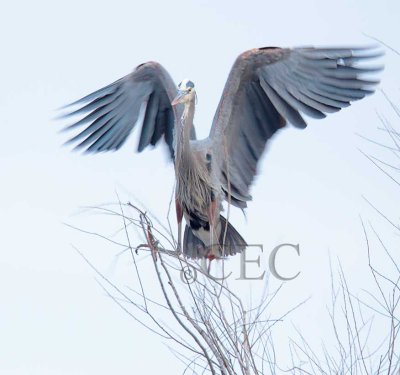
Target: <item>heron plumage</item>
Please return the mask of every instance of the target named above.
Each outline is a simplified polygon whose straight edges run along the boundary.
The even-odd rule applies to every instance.
[[[209,136],[203,140],[195,140],[193,123],[196,95],[194,83],[186,78],[176,87],[166,70],[156,62],[141,64],[130,74],[72,104],[81,107],[67,115],[86,115],[66,129],[84,128],[68,142],[78,142],[77,148],[92,152],[115,151],[123,145],[140,117],[141,109],[144,108],[138,151],[142,151],[149,145],[155,146],[162,137],[168,146],[175,164],[178,229],[178,239],[180,244],[182,214],[188,223],[184,234],[183,251],[190,257],[206,257],[210,251],[216,256],[230,255],[244,250],[245,242],[235,229],[220,215],[223,201],[243,209],[251,199],[250,189],[257,171],[257,166],[270,138],[289,122],[297,128],[304,128],[308,125],[301,114],[317,119],[321,119],[348,106],[353,102],[373,93],[379,81],[370,77],[383,69],[379,66],[365,66],[370,61],[383,55],[382,51],[374,47],[348,48],[281,48],[277,47],[255,48],[239,55],[230,72],[214,117]]]

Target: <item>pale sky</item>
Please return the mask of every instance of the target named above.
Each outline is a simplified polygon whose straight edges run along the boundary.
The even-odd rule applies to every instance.
[[[55,120],[58,108],[129,73],[138,64],[150,60],[160,61],[177,83],[188,76],[196,85],[199,100],[195,120],[198,137],[206,136],[230,67],[238,54],[247,49],[264,46],[335,45],[367,44],[371,42],[364,34],[371,35],[400,51],[399,33],[400,1],[338,0],[333,3],[319,0],[287,1],[180,1],[40,1],[10,1],[0,7],[1,54],[0,67],[0,119],[3,138],[0,154],[0,374],[96,374],[177,373],[183,369],[161,341],[137,324],[107,297],[95,281],[93,273],[70,245],[78,246],[107,276],[119,278],[123,273],[125,285],[130,283],[127,261],[115,262],[115,249],[64,226],[63,222],[105,234],[111,234],[117,226],[110,228],[100,217],[88,213],[76,215],[82,206],[93,206],[116,201],[116,190],[124,201],[138,199],[161,218],[165,218],[173,185],[173,168],[166,160],[164,147],[135,154],[135,136],[117,153],[83,156],[61,146],[67,136],[58,133],[63,124]],[[259,167],[259,175],[252,190],[254,202],[249,204],[246,221],[240,212],[231,212],[231,220],[248,243],[262,243],[267,254],[277,245],[284,242],[300,244],[301,256],[299,260],[290,253],[279,259],[282,273],[292,274],[301,269],[301,276],[286,285],[277,304],[280,311],[311,295],[311,301],[292,318],[317,344],[325,331],[326,315],[325,306],[329,297],[328,253],[340,259],[355,289],[365,284],[365,249],[359,215],[385,228],[361,196],[366,196],[391,217],[397,217],[400,207],[395,188],[366,159],[357,148],[373,154],[382,150],[357,137],[356,133],[383,141],[376,110],[391,118],[392,112],[380,91],[372,96],[322,121],[309,120],[309,126],[305,131],[289,128],[275,137]],[[399,56],[387,49],[381,87],[399,104]],[[292,334],[289,326],[282,330],[283,336]]]

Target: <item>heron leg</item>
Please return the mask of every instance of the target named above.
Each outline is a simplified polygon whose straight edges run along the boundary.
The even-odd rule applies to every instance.
[[[178,225],[178,234],[177,249],[176,249],[178,254],[181,254],[182,252],[181,240],[182,232],[182,222],[179,222]]]
[[[181,244],[182,230],[182,226],[183,210],[181,205],[178,200],[177,198],[176,201],[176,211],[178,226],[178,231],[177,248],[177,252],[179,255],[182,251]]]
[[[212,195],[212,199],[209,206],[208,205],[207,213],[208,219],[210,226],[210,243],[211,243],[207,257],[210,261],[210,265],[211,264],[211,260],[215,259],[217,257],[219,245],[218,237],[216,237],[218,230],[217,225],[218,227],[217,214],[217,203],[213,197],[214,197],[212,193]]]
[[[211,201],[208,207],[208,212],[207,212],[210,225],[210,226],[214,226],[216,218],[217,204],[214,191],[211,188],[210,195]]]
[[[201,258],[201,267],[205,273],[209,275],[210,273],[212,261],[215,259],[217,259],[215,255],[211,254],[205,257]]]

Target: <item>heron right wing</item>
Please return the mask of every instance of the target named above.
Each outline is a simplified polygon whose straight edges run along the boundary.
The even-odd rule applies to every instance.
[[[355,64],[364,62],[371,58],[381,56],[382,52],[367,48],[308,48],[286,49],[272,47],[255,49],[242,53],[235,62],[230,73],[214,118],[210,134],[215,156],[220,154],[219,161],[222,186],[229,200],[236,206],[243,208],[250,199],[249,189],[256,173],[257,164],[269,139],[288,122],[299,128],[305,128],[306,124],[300,112],[317,119],[325,118],[327,113],[332,113],[350,105],[351,101],[358,100],[373,92],[378,81],[360,78],[361,73],[376,73],[381,67],[368,68]]]
[[[149,62],[140,65],[130,74],[103,88],[69,105],[81,107],[65,116],[84,115],[81,119],[65,129],[80,129],[79,133],[66,143],[77,143],[75,149],[83,149],[94,153],[117,150],[124,144],[141,115],[141,109],[145,106],[139,142],[137,150],[140,152],[149,145],[155,146],[162,137],[168,145],[172,159],[174,155],[173,144],[173,132],[175,119],[181,117],[182,110],[180,106],[173,108],[171,103],[176,94],[177,89],[172,79],[166,70],[159,64],[155,62]]]

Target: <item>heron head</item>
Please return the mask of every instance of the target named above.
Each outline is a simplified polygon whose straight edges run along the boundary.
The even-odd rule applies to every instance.
[[[195,99],[195,94],[196,96],[194,85],[194,83],[188,79],[185,79],[179,83],[178,86],[178,93],[176,97],[174,99],[171,104],[174,106],[180,103],[187,103]]]

